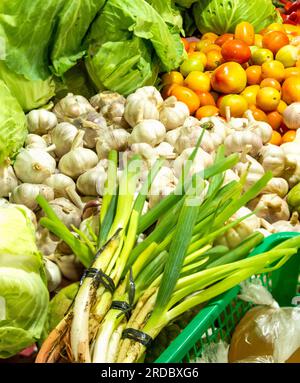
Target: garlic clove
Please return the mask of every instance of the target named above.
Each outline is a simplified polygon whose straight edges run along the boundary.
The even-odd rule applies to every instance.
[[[45,149],[47,148],[47,144],[45,140],[40,136],[36,134],[28,134],[25,141],[25,147],[28,148],[38,148]]]
[[[111,131],[106,131],[97,139],[96,149],[99,159],[103,159],[108,157],[109,152],[112,150],[116,150],[120,152],[125,150],[128,146],[128,142],[131,135],[124,129],[115,129]]]
[[[59,267],[53,262],[46,257],[43,258],[44,262],[45,270],[46,274],[48,290],[52,292],[61,284],[62,280],[62,276]]]
[[[74,95],[71,93],[69,93],[54,106],[53,111],[57,117],[58,121],[72,121],[72,119],[76,118],[83,114],[94,111],[94,109],[85,97],[78,95]]]
[[[52,130],[51,135],[51,139],[52,143],[56,146],[55,151],[56,155],[60,158],[71,150],[73,141],[78,133],[78,130],[74,125],[67,122],[64,122],[60,123]]]
[[[22,183],[15,188],[12,192],[10,196],[10,201],[17,204],[22,204],[34,211],[39,207],[36,201],[36,197],[41,194],[46,200],[50,201],[54,199],[54,192],[52,188],[46,185],[38,184]]]
[[[79,176],[76,183],[77,188],[81,194],[88,196],[95,196],[99,195],[102,196],[104,192],[105,183],[107,178],[106,170],[101,166],[96,167],[91,169]]]
[[[4,166],[0,167],[0,198],[4,197],[8,197],[12,190],[16,188],[18,184],[18,180],[14,172],[14,170],[12,166]]]
[[[166,134],[166,130],[163,124],[159,121],[152,119],[148,119],[142,121],[135,126],[134,127],[128,141],[129,145],[136,143],[147,143],[153,147],[161,143],[164,139]]]
[[[26,117],[27,117],[28,129],[30,133],[32,133],[40,135],[46,134],[56,126],[58,122],[55,114],[45,109],[40,109],[36,110],[33,110],[28,113]]]

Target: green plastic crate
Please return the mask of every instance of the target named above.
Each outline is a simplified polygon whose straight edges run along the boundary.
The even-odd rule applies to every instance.
[[[236,326],[241,319],[252,305],[242,301],[237,298],[240,288],[236,287],[213,300],[200,311],[189,324],[159,357],[154,363],[187,363],[196,358],[201,356],[204,345],[212,343],[216,343],[220,340],[230,343],[231,336]],[[271,291],[273,296],[281,306],[292,306],[292,300],[296,295],[300,296],[300,283],[299,279],[300,269],[300,251],[296,256],[292,257],[284,266],[272,273],[260,275],[263,284]],[[263,243],[253,250],[249,256],[255,255],[269,250],[284,240],[299,235],[299,233],[287,232],[289,233],[282,233],[274,234],[266,238]]]

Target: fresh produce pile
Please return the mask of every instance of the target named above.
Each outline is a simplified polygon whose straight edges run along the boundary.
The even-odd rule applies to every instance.
[[[269,0],[208,1],[117,0],[76,2],[59,0],[37,1],[5,1],[0,6],[0,232],[0,358],[9,358],[38,341],[38,362],[135,362],[143,359],[150,343],[163,337],[163,330],[172,333],[177,318],[187,318],[209,300],[255,274],[275,270],[297,253],[300,243],[299,237],[284,242],[270,251],[247,259],[249,252],[271,233],[300,230],[300,122],[300,26],[281,23],[281,16]],[[41,9],[48,21],[46,27],[41,21]],[[180,37],[192,31],[196,29],[194,37]],[[25,302],[24,315],[17,315]],[[27,12],[32,17],[23,20]]]

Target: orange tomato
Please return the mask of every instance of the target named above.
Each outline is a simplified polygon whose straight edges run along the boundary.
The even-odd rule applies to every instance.
[[[300,76],[300,67],[292,67],[290,68],[285,68],[285,79],[286,79],[293,76]]]
[[[256,48],[258,49],[253,50],[251,60],[252,64],[257,65],[261,65],[265,62],[272,61],[274,58],[274,56],[272,52],[268,49],[260,48]]]
[[[196,43],[196,49],[197,51],[201,51],[203,48],[207,47],[212,44],[212,41],[208,39],[204,39],[206,40],[200,40],[200,41]]]
[[[259,34],[255,34],[254,43],[255,46],[259,48],[262,48],[263,47],[262,42],[263,36]]]
[[[211,42],[215,42],[215,41],[218,37],[218,35],[214,33],[210,32],[204,34],[203,35],[201,39],[202,40],[203,40],[207,39],[213,41]]]
[[[206,54],[211,51],[214,50],[221,51],[221,47],[219,47],[219,46],[215,44],[212,44],[208,46],[203,48],[201,51],[202,52]]]
[[[271,60],[273,61],[264,62],[262,65],[262,77],[263,79],[268,78],[272,78],[280,82],[282,82],[284,79],[285,74],[284,69],[284,65],[280,62],[276,60]]]
[[[269,143],[275,145],[280,146],[282,142],[282,138],[279,132],[278,132],[274,130],[273,130],[271,139],[270,139]]]
[[[249,106],[250,105],[255,105],[256,103],[256,97],[260,87],[259,85],[250,85],[252,86],[248,86],[241,92],[241,96],[243,96],[247,101]]]
[[[248,103],[246,99],[243,96],[239,95],[227,95],[222,98],[222,100],[220,104],[220,112],[221,116],[226,117],[226,110],[229,106],[230,110],[230,115],[233,117],[241,117],[245,112],[248,108]]]
[[[248,22],[241,22],[236,26],[235,31],[235,38],[241,40],[247,44],[249,46],[254,45],[255,39],[255,32],[253,26]]]
[[[296,137],[296,131],[294,130],[290,130],[286,132],[282,137],[282,143],[285,143],[294,141]]]
[[[190,43],[189,46],[188,52],[189,54],[195,52],[197,48],[197,42],[194,41]]]
[[[285,32],[285,28],[284,28],[283,24],[275,23],[273,23],[269,25],[266,29],[268,31],[280,31]]]
[[[192,90],[186,87],[178,85],[176,85],[171,91],[171,95],[176,97],[178,101],[180,101],[184,103],[188,106],[189,110],[192,115],[200,106],[200,102],[199,98],[196,93]]]
[[[265,87],[271,87],[277,89],[279,91],[281,91],[281,86],[279,82],[276,79],[272,78],[264,78],[260,84],[261,89],[262,88]]]
[[[224,62],[221,52],[216,50],[212,50],[206,53],[207,62],[205,68],[207,70],[211,71],[217,68],[218,67]]]
[[[203,52],[197,51],[196,52],[188,53],[188,57],[191,58],[197,58],[201,60],[203,64],[204,68],[207,62],[207,58],[206,56]]]
[[[208,92],[195,91],[199,97],[200,103],[201,108],[202,106],[211,105],[215,106],[216,104],[214,98],[212,94]]]
[[[247,80],[248,85],[255,85],[260,83],[261,81],[261,75],[262,71],[261,66],[257,65],[251,65],[253,66],[249,66],[246,70]]]
[[[223,55],[225,61],[231,61],[236,62],[240,64],[246,63],[250,58],[251,56],[251,51],[249,47],[244,41],[236,39],[231,40],[227,41],[222,45],[222,51],[221,49],[222,57]]]
[[[210,105],[205,105],[207,106],[203,106],[198,109],[195,115],[196,118],[200,119],[206,117],[210,117],[218,115],[219,111],[219,110],[216,106]]]
[[[281,114],[283,114],[284,110],[287,108],[287,104],[282,100],[281,99],[277,108],[277,111]]]
[[[249,108],[252,112],[254,119],[258,121],[262,121],[266,122],[268,121],[267,116],[262,110],[257,108],[253,105],[250,105]]]
[[[234,38],[234,34],[230,33],[226,33],[220,36],[215,40],[215,44],[219,45],[221,48],[222,46],[226,41],[233,40]]]
[[[193,71],[189,73],[184,82],[184,85],[191,89],[195,91],[209,92],[211,87],[210,84],[210,80],[209,76],[199,71]]]
[[[259,90],[257,94],[256,101],[257,106],[261,109],[266,112],[270,112],[276,110],[279,104],[281,97],[280,92],[277,90],[271,87],[264,87]]]
[[[235,62],[228,62],[223,64],[216,68],[212,75],[211,84],[213,89],[218,92],[227,94],[234,93],[239,93],[243,91],[246,86],[247,82],[247,78],[245,70],[241,66],[241,65]]]
[[[264,48],[271,50],[274,54],[282,47],[289,44],[289,39],[286,33],[285,33],[281,31],[272,31],[270,32],[265,34],[263,37],[262,43]]]
[[[280,127],[283,121],[283,118],[281,114],[277,111],[273,111],[273,112],[267,114],[267,118],[268,122],[274,130],[278,130]]]
[[[291,104],[291,103],[300,101],[300,76],[292,76],[294,77],[290,77],[285,80],[282,86],[282,98],[287,104]]]
[[[296,67],[300,67],[300,59],[298,60],[297,60],[295,65]]]
[[[162,81],[163,85],[175,84],[182,85],[183,85],[184,79],[184,78],[180,72],[176,71],[172,71],[168,73],[165,73],[162,77]]]
[[[220,109],[220,107],[222,100],[225,96],[226,95],[220,95],[217,100],[216,102],[216,106]]]
[[[177,86],[179,85],[177,84],[169,84],[163,87],[161,92],[163,99],[165,99],[171,96],[171,93],[173,89]]]
[[[188,51],[190,46],[190,45],[189,41],[185,38],[182,37],[181,40],[184,45],[186,51]]]

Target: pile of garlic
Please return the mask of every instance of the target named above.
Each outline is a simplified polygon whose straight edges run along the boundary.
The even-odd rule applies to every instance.
[[[227,154],[240,152],[240,161],[233,169],[226,172],[224,183],[239,179],[246,172],[245,190],[250,187],[268,170],[272,170],[274,176],[261,195],[237,213],[237,218],[259,207],[259,213],[245,220],[219,241],[233,247],[252,231],[261,230],[265,235],[280,230],[280,222],[284,222],[285,232],[289,224],[292,231],[299,227],[297,219],[288,224],[290,213],[285,197],[289,189],[300,181],[300,134],[294,143],[285,144],[280,147],[268,144],[273,129],[264,122],[255,121],[250,111],[246,113],[247,118],[231,118],[228,110],[226,121],[218,117],[210,117],[199,120],[190,116],[187,106],[172,96],[164,101],[158,89],[147,85],[126,98],[114,92],[106,91],[97,94],[89,100],[79,95],[69,94],[58,102],[51,111],[46,109],[32,110],[27,115],[29,133],[24,146],[19,152],[13,163],[0,168],[0,198],[4,198],[11,203],[22,204],[35,213],[39,248],[47,259],[46,263],[53,262],[58,265],[61,275],[71,280],[77,280],[83,269],[67,246],[37,224],[42,214],[35,200],[37,194],[42,194],[68,228],[74,226],[88,233],[87,224],[98,224],[92,221],[91,210],[100,208],[106,177],[108,152],[112,149],[119,150],[123,164],[135,154],[139,154],[143,161],[143,170],[138,183],[143,181],[148,170],[159,157],[165,158],[165,163],[154,180],[148,198],[148,207],[152,207],[175,189],[183,166],[196,145],[199,138],[203,133],[201,144],[189,174],[194,174],[211,165],[217,148],[223,143]],[[56,275],[56,281],[49,281],[49,289],[54,290],[60,280],[51,265],[49,269],[49,277]]]

